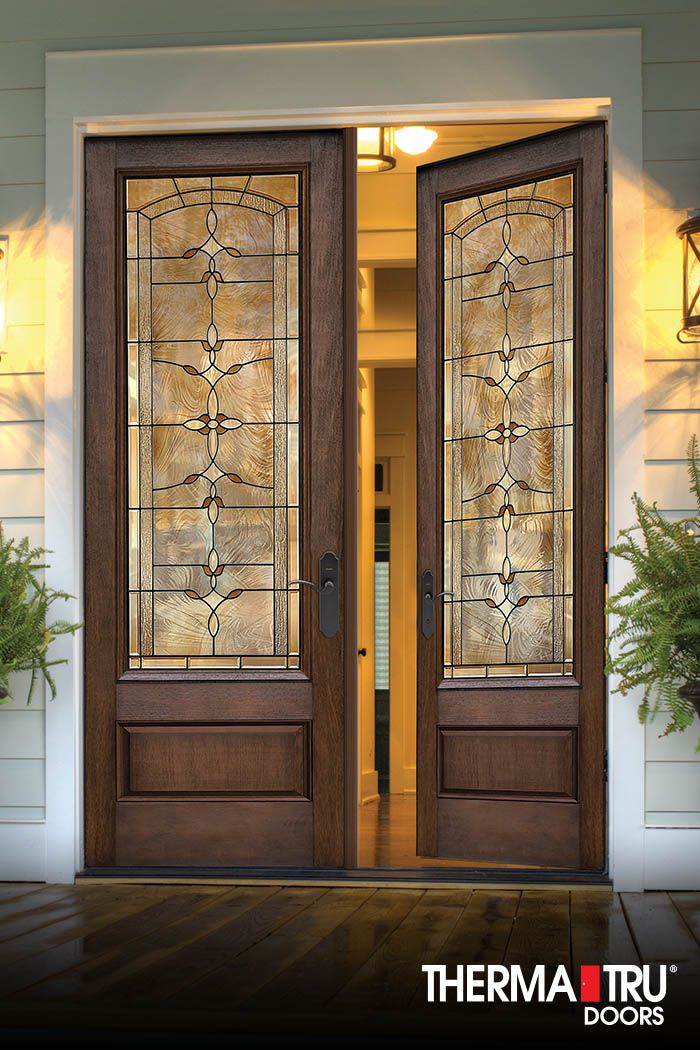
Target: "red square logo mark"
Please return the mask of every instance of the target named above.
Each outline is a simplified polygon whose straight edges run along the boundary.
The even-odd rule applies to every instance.
[[[582,965],[580,968],[580,1002],[600,1002],[600,967],[597,965]]]

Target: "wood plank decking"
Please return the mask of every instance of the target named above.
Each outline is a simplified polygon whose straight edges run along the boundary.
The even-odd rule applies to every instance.
[[[585,963],[665,963],[679,967],[669,981],[665,1028],[681,1029],[700,992],[700,893],[612,894],[603,890],[451,888],[447,889],[299,886],[154,885],[113,883],[66,886],[0,884],[0,1032],[16,1027],[88,1029],[92,1031],[302,1033],[322,1032],[335,1037],[369,1032],[460,1035],[486,1026],[507,1031],[526,1024],[584,1031],[580,1006],[529,1007],[526,1016],[509,1004],[487,1007],[455,1003],[427,1005],[422,963],[482,963],[566,965],[578,990],[578,967]]]

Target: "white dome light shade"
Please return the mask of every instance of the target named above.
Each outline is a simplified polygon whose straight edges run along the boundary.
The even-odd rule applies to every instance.
[[[437,132],[424,126],[409,126],[396,129],[394,135],[395,143],[402,152],[413,155],[424,153],[432,146],[438,136]]]

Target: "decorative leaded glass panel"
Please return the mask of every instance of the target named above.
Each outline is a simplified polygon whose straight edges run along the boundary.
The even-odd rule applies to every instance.
[[[562,176],[443,204],[444,274],[444,586],[454,594],[444,605],[444,668],[446,677],[515,676],[572,673],[573,475],[573,175]]]
[[[299,423],[299,183],[297,174],[250,175],[128,179],[126,185],[130,666],[134,668],[291,668],[299,666],[299,597],[288,581],[299,576],[300,516]]]

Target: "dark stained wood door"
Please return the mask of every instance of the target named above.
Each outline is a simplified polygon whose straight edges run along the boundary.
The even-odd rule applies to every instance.
[[[346,386],[355,320],[346,274],[355,282],[351,195],[354,150],[351,134],[333,130],[319,132],[90,139],[85,144],[85,720],[86,862],[88,866],[339,866],[345,862],[345,666],[354,667],[351,559],[345,558],[348,515],[354,521],[344,433],[354,418],[354,388]],[[295,580],[319,581],[319,559],[328,551],[338,556],[339,629],[321,633],[317,592]]]
[[[428,624],[418,624],[418,853],[427,856],[598,870],[605,867],[604,828],[605,274],[605,127],[597,122],[419,168],[417,238],[418,292],[418,569]]]

